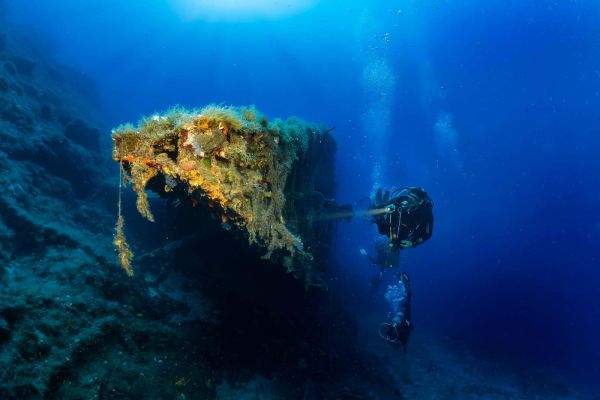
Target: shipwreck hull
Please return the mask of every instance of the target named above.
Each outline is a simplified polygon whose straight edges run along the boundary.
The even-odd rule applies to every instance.
[[[188,110],[177,108],[141,120],[138,126],[123,125],[113,131],[113,158],[120,163],[123,183],[130,183],[137,195],[137,209],[148,221],[155,221],[149,204],[146,189],[152,190],[163,197],[192,208],[203,208],[221,223],[222,230],[234,230],[242,234],[248,243],[261,251],[262,257],[280,265],[295,276],[304,280],[307,286],[324,286],[332,234],[332,222],[326,216],[333,206],[335,141],[326,127],[304,122],[297,118],[269,121],[253,107],[227,107],[209,106],[199,110]],[[120,252],[121,264],[131,273],[131,256],[123,235],[123,220],[120,215],[116,243]]]

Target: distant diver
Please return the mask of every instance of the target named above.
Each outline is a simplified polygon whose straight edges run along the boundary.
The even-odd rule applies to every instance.
[[[364,249],[360,249],[360,253],[368,257],[371,263],[381,268],[378,276],[372,280],[371,288],[376,288],[381,280],[384,270],[399,266],[400,250],[413,248],[425,242],[431,237],[433,230],[433,202],[424,189],[416,187],[409,187],[384,192],[380,187],[376,193],[374,199],[366,214],[372,216],[372,222],[376,224],[380,235],[386,235],[375,240],[375,256],[368,254]],[[392,344],[398,346],[402,345],[405,352],[409,336],[413,329],[411,321],[411,297],[412,293],[408,273],[400,272],[397,284],[389,285],[385,296],[391,307],[391,322],[382,324],[379,331],[380,336]]]
[[[396,347],[402,346],[403,352],[406,353],[408,341],[411,333],[414,328],[411,317],[411,305],[412,291],[409,278],[407,273],[403,272],[398,275],[398,280],[396,284],[388,286],[385,297],[390,305],[391,312],[390,313],[391,321],[382,323],[379,328],[379,335],[390,344]]]

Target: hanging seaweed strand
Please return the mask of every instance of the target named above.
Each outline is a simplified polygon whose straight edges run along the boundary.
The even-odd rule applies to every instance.
[[[133,253],[127,243],[124,233],[124,220],[122,214],[122,198],[123,176],[123,163],[120,157],[119,164],[119,178],[118,201],[118,220],[116,226],[116,233],[114,241],[114,244],[117,250],[120,264],[127,274],[129,276],[133,276],[134,272],[131,264],[131,260],[133,257]]]

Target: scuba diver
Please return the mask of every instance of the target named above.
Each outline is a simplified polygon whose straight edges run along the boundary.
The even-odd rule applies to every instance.
[[[374,201],[370,208],[370,212],[373,216],[373,222],[377,225],[379,233],[388,237],[390,249],[394,252],[404,249],[416,247],[431,238],[433,227],[433,202],[422,188],[412,187],[383,192],[381,188],[377,190]]]
[[[372,216],[372,220],[377,226],[379,234],[385,236],[377,239],[375,243],[376,257],[368,254],[364,249],[360,249],[361,254],[367,256],[372,264],[379,266],[381,270],[379,277],[372,281],[372,287],[379,283],[385,269],[399,266],[400,250],[413,248],[425,242],[431,237],[433,229],[433,201],[422,188],[409,187],[384,192],[381,188],[377,190],[375,197],[367,213]],[[390,304],[391,310],[391,322],[381,324],[379,332],[381,337],[396,347],[402,345],[405,353],[409,336],[413,329],[411,321],[411,298],[412,294],[408,273],[400,272],[397,283],[388,287],[385,297]]]
[[[380,325],[379,330],[379,336],[395,347],[402,347],[405,354],[410,334],[414,328],[411,318],[411,302],[412,292],[409,278],[407,273],[403,272],[398,275],[398,282],[394,285],[389,285],[384,298],[390,303],[391,313],[391,322],[385,322]]]
[[[380,187],[366,212],[354,212],[350,206],[336,206],[326,218],[349,218],[360,215],[368,217],[370,221],[376,224],[380,235],[374,242],[375,254],[371,255],[363,248],[359,249],[360,253],[368,258],[371,263],[379,268],[379,274],[371,281],[371,294],[379,286],[385,270],[398,267],[400,260],[400,251],[416,247],[427,241],[432,236],[433,228],[433,202],[424,189],[417,187],[410,187],[383,191]],[[390,306],[390,321],[382,323],[379,329],[379,333],[382,338],[395,347],[402,347],[405,353],[409,337],[414,328],[411,319],[411,302],[412,292],[409,277],[406,272],[401,272],[393,285],[389,285],[385,294],[385,298]]]
[[[376,239],[374,244],[375,252],[374,256],[370,254],[363,248],[359,250],[362,255],[367,257],[373,265],[378,266],[381,270],[379,277],[381,278],[385,269],[398,266],[400,259],[400,250],[413,248],[425,242],[431,237],[433,228],[433,202],[422,188],[412,187],[383,192],[381,188],[377,190],[375,197],[366,214],[372,216],[372,220],[377,226],[379,234],[386,236]]]

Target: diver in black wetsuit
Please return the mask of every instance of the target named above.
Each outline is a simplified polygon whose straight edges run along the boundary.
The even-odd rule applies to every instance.
[[[411,311],[412,291],[409,278],[407,273],[403,272],[398,275],[398,282],[394,285],[389,286],[385,296],[391,306],[392,311],[390,316],[392,321],[380,324],[379,333],[382,338],[395,347],[402,347],[404,353],[406,353],[408,341],[411,333],[414,328],[412,321]]]
[[[416,247],[431,238],[433,227],[433,202],[422,188],[412,187],[399,189],[389,192],[378,189],[373,203],[370,208],[373,218],[373,222],[377,225],[379,233],[386,236],[389,240],[390,250],[395,251]]]
[[[371,257],[361,248],[361,253],[368,256],[372,263],[381,266],[381,271],[398,265],[400,250],[412,248],[424,243],[431,237],[433,229],[433,202],[422,188],[413,187],[387,191],[377,190],[375,198],[368,213],[373,215],[373,222],[377,225],[379,233],[386,236],[387,248],[382,248],[381,239],[376,242],[376,257]],[[380,336],[393,345],[402,346],[405,353],[410,334],[413,329],[411,318],[411,302],[412,292],[409,278],[407,273],[399,273],[397,284],[389,286],[385,296],[392,308],[392,323],[383,323],[380,328]]]

